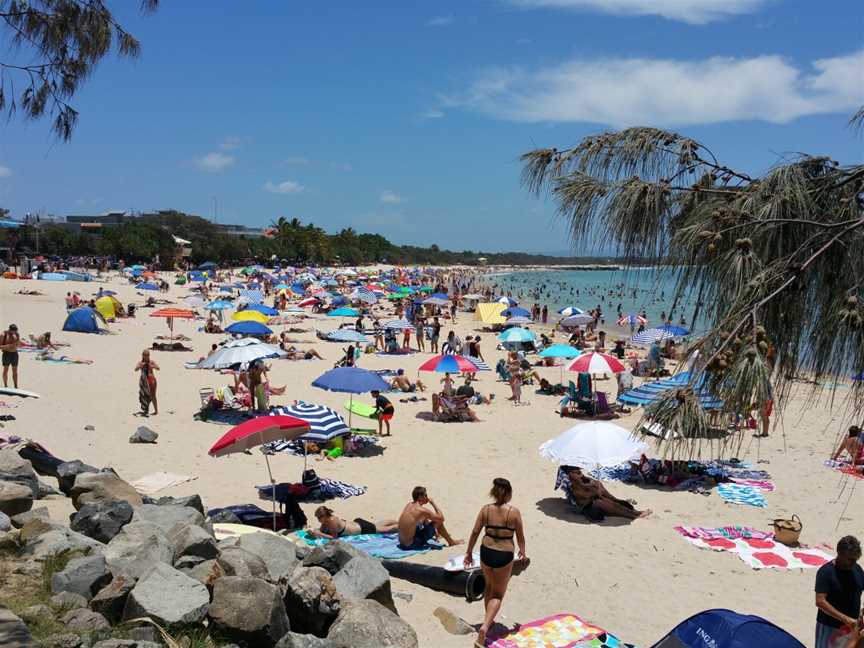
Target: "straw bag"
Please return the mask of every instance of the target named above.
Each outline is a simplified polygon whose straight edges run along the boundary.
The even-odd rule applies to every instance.
[[[787,519],[779,518],[773,520],[774,536],[775,540],[785,545],[790,546],[797,545],[799,540],[800,534],[803,528],[803,524],[797,515],[793,514],[792,519]]]

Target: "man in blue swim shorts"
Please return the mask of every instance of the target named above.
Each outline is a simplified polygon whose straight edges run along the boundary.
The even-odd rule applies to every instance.
[[[400,547],[404,549],[424,549],[430,540],[443,537],[449,546],[463,544],[464,540],[453,539],[444,526],[444,515],[432,499],[428,497],[426,487],[418,486],[412,490],[412,501],[405,506],[398,520]]]

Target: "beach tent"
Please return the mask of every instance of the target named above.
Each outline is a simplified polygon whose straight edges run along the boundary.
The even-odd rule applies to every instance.
[[[714,609],[701,612],[683,621],[651,648],[659,648],[750,648],[804,648],[804,645],[783,629],[760,617],[753,615],[744,615],[725,609]]]
[[[85,306],[74,310],[68,315],[63,326],[64,331],[88,333],[100,333],[104,328],[105,323],[100,314],[95,310]]]
[[[122,308],[122,304],[113,296],[108,295],[100,298],[95,301],[96,309],[105,320],[115,319],[117,312]]]
[[[495,302],[496,303],[478,303],[475,313],[475,318],[486,324],[505,324],[506,318],[500,314],[507,307],[503,304]]]

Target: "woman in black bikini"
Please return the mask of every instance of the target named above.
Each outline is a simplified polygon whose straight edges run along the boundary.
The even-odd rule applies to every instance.
[[[315,511],[315,516],[320,525],[320,530],[313,530],[309,533],[314,537],[334,539],[354,535],[382,533],[393,533],[398,531],[398,522],[394,520],[387,520],[371,522],[361,518],[355,518],[352,523],[335,515],[333,510],[325,506],[320,506]]]
[[[485,505],[479,512],[468,544],[463,566],[469,569],[473,564],[473,549],[481,531],[485,530],[480,549],[480,560],[486,583],[484,595],[485,616],[477,637],[475,646],[485,646],[486,635],[500,610],[512,571],[514,556],[514,535],[519,547],[518,557],[521,561],[527,559],[521,512],[509,503],[512,497],[512,487],[509,481],[503,478],[494,478],[490,494],[495,503]]]

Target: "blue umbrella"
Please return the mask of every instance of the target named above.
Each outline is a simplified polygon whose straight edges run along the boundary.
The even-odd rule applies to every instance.
[[[290,286],[288,284],[284,283],[279,283],[273,288],[276,290],[284,290],[282,289],[290,290]]]
[[[681,337],[690,335],[690,330],[684,327],[672,325],[673,324],[666,324],[656,328],[671,333],[675,337]]]
[[[386,391],[390,389],[390,385],[386,382],[376,373],[356,367],[337,367],[326,372],[313,381],[311,385],[326,390],[347,393],[351,393],[349,408],[349,428],[351,424],[351,420],[353,400],[353,394],[366,393],[374,390],[381,391]]]
[[[197,269],[200,270],[208,270],[216,268],[216,263],[211,261],[208,261],[203,263],[199,265]]]
[[[495,300],[499,303],[502,303],[512,307],[517,305],[518,303],[517,301],[509,297],[505,296],[502,296]]]
[[[558,313],[565,317],[568,317],[574,315],[578,315],[586,313],[581,309],[575,306],[568,306],[558,310]]]
[[[264,296],[260,291],[256,290],[240,290],[240,296],[245,297],[252,303],[262,303]]]
[[[620,395],[617,400],[626,404],[647,406],[656,401],[668,390],[684,387],[690,383],[690,372],[682,372],[670,378],[658,381],[645,383]],[[704,387],[704,375],[694,383],[695,392],[699,398],[703,409],[719,409],[723,407],[723,401],[712,394]]]
[[[221,286],[219,290],[220,293],[224,293],[229,294],[233,293],[233,291],[231,287],[227,286]]]
[[[207,310],[218,311],[234,308],[231,302],[224,300],[214,300],[203,307]]]
[[[338,329],[327,334],[327,338],[332,341],[345,342],[368,343],[368,338],[363,334],[351,329]]]
[[[160,287],[152,283],[144,282],[146,283],[141,283],[136,286],[136,290],[142,290],[159,291]]]
[[[567,344],[555,344],[544,349],[537,354],[541,357],[562,358],[575,358],[582,354],[583,352]]]
[[[328,316],[335,317],[356,317],[360,315],[359,311],[355,309],[347,307],[341,307],[327,313]]]
[[[246,310],[253,310],[261,313],[264,315],[272,317],[279,314],[277,310],[271,307],[261,304],[249,304]]]
[[[531,313],[526,309],[519,307],[514,306],[504,309],[501,313],[502,316],[506,318],[518,317],[522,317],[531,318]]]
[[[258,322],[252,321],[240,321],[242,322],[237,322],[225,328],[225,332],[230,334],[259,336],[270,335],[274,332],[270,328]]]
[[[434,293],[428,296],[431,298],[434,297],[440,299],[449,300],[449,296],[445,293]]]
[[[339,306],[344,305],[348,303],[347,299],[344,296],[340,295],[336,295],[338,296],[334,296],[331,300],[331,303],[336,306]]]
[[[513,327],[503,332],[498,337],[499,341],[504,342],[519,342],[521,343],[534,341],[535,337],[533,332],[529,330],[517,327]]]

